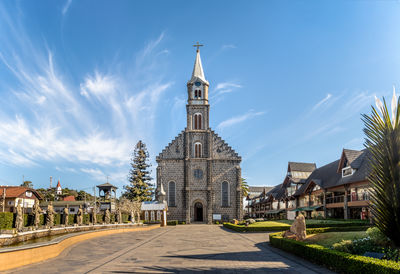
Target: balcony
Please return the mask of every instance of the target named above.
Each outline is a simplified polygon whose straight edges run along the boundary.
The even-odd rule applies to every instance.
[[[343,203],[344,201],[344,195],[339,196],[331,197],[326,198],[326,204],[339,203]]]
[[[369,193],[365,192],[363,193],[355,193],[349,194],[347,198],[348,198],[348,202],[359,201],[369,201],[370,196]]]

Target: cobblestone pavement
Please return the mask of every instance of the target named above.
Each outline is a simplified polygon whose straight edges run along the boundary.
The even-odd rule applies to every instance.
[[[16,269],[8,273],[188,273],[199,272],[222,273],[240,273],[244,272],[255,273],[332,273],[327,270],[269,246],[267,233],[249,233],[245,234],[228,231],[220,226],[212,225],[178,225],[180,226],[162,228],[149,231],[124,233],[88,240],[73,246],[66,250],[58,257],[39,263]]]

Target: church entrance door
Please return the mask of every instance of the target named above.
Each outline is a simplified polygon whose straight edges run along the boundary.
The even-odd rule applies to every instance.
[[[194,206],[194,221],[197,222],[203,222],[203,207],[202,203],[198,202],[196,202]]]

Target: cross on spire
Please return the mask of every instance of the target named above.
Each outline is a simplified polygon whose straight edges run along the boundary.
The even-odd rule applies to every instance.
[[[204,46],[204,45],[198,43],[200,42],[198,42],[194,45],[192,46],[197,47],[196,53],[197,52],[199,52],[199,47]]]

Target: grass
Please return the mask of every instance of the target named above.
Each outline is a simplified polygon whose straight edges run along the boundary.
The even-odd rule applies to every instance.
[[[262,222],[257,222],[249,225],[249,226],[254,227],[273,227],[271,226],[278,227],[289,227],[289,225],[285,223],[274,221],[266,221]]]
[[[354,223],[364,224],[367,225],[368,223],[368,221],[358,220],[354,220],[348,219],[350,220],[338,219],[306,219],[306,225],[323,224],[331,225],[332,224]],[[292,225],[291,224],[293,223],[293,220],[278,220],[275,222],[279,222]]]
[[[333,244],[336,243],[340,242],[342,240],[351,240],[363,238],[367,236],[365,231],[351,231],[349,232],[329,232],[317,234],[308,235],[306,240],[305,241],[306,243],[315,244],[321,245],[328,248],[332,247]]]

